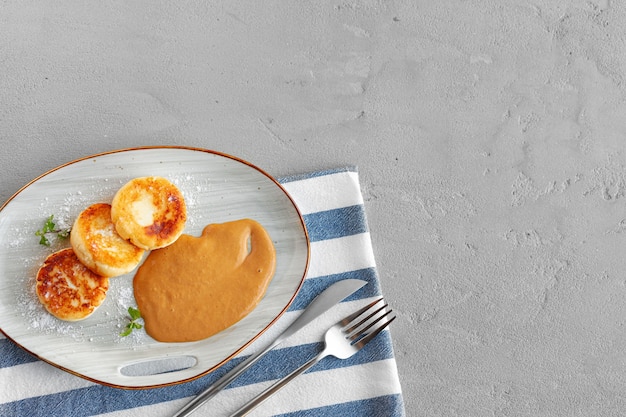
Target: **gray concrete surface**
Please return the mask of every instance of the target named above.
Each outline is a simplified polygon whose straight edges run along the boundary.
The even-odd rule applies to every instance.
[[[144,145],[188,145],[208,148],[239,156],[278,176],[348,165],[358,165],[384,294],[399,315],[392,332],[408,416],[613,416],[626,414],[625,258],[626,226],[626,4],[616,0],[318,1],[313,2],[245,1],[34,2],[8,0],[0,3],[0,200],[4,201],[28,181],[59,164],[98,152]]]

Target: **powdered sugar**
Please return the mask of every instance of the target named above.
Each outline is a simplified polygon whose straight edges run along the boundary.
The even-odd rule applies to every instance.
[[[210,178],[195,176],[191,174],[175,175],[168,179],[178,187],[184,196],[188,214],[187,219],[187,230],[193,230],[207,223],[202,210],[197,210],[199,204],[197,196],[209,194],[212,187]]]

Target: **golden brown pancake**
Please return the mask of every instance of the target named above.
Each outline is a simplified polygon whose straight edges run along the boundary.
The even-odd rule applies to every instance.
[[[70,241],[76,255],[81,262],[95,273],[109,277],[113,277],[125,274],[133,270],[140,262],[145,251],[127,241],[118,234],[111,219],[111,205],[103,203],[98,203],[90,206],[81,212],[75,221],[70,234]]]
[[[62,320],[69,321],[76,321],[84,319],[91,315],[101,304],[105,299],[109,285],[108,278],[94,273],[82,264],[72,249],[68,248],[56,252],[48,256],[44,263],[37,273],[36,290],[39,299],[49,313]]]
[[[184,230],[187,217],[187,212],[184,197],[178,188],[165,178],[153,176],[136,178],[130,181],[120,188],[114,197],[112,203],[111,216],[116,229],[120,236],[131,241],[135,245],[146,250],[150,250],[165,247],[175,242]]]

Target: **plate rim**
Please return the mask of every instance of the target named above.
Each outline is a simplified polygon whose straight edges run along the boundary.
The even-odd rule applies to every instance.
[[[14,344],[34,357],[59,369],[70,374],[103,386],[128,390],[138,390],[160,388],[182,384],[198,379],[220,368],[248,347],[264,334],[285,314],[299,293],[306,278],[310,266],[311,248],[310,237],[301,211],[287,190],[271,175],[263,169],[244,159],[230,154],[205,148],[181,145],[153,145],[122,148],[92,154],[69,161],[50,169],[30,180],[9,197],[0,207],[0,214],[7,205],[33,184],[54,172],[83,161],[109,155],[134,151],[151,150],[178,150],[200,152],[227,158],[243,164],[259,172],[277,186],[288,199],[297,214],[304,235],[306,247],[306,260],[302,274],[296,289],[286,304],[271,321],[246,342],[237,348],[229,355],[209,368],[193,376],[174,381],[145,385],[126,385],[103,381],[68,368],[45,358],[25,347],[5,332],[0,323],[0,333]]]

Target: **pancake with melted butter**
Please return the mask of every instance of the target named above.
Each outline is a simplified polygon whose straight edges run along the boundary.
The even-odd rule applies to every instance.
[[[104,203],[96,203],[83,210],[76,219],[70,233],[70,242],[78,259],[94,273],[108,277],[113,277],[125,274],[133,270],[142,260],[144,250],[127,241],[118,234],[111,219],[111,205]]]
[[[36,292],[40,301],[49,313],[62,320],[69,321],[76,321],[84,319],[92,315],[105,299],[109,286],[108,278],[95,273],[83,265],[71,248],[67,248],[56,252],[47,257],[37,274],[36,283]]]
[[[111,212],[112,220],[119,235],[129,240],[135,245],[146,250],[156,249],[165,247],[175,242],[184,230],[187,218],[187,211],[184,198],[180,190],[164,177],[152,176],[136,178],[130,181],[120,188],[113,199]]]

